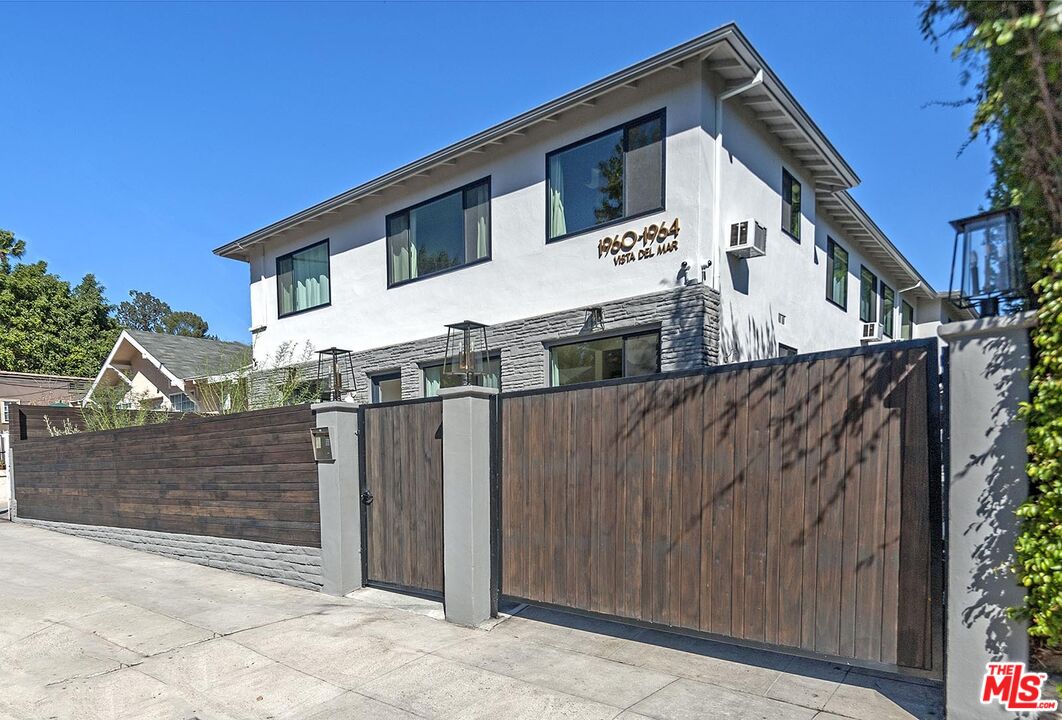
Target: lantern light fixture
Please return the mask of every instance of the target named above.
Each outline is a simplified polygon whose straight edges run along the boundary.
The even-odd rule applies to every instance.
[[[1017,208],[1005,208],[951,221],[952,226],[956,232],[951,271],[949,293],[962,307],[975,308],[980,316],[986,317],[1023,310],[1027,296],[1022,269],[1022,255],[1018,240],[1019,212]],[[959,275],[956,285],[956,270]]]
[[[317,380],[321,393],[321,401],[342,401],[348,393],[352,396],[356,396],[357,390],[351,351],[334,347],[318,351]],[[345,388],[343,380],[343,372],[345,368],[351,379],[351,388]]]
[[[600,306],[591,306],[583,309],[585,313],[584,324],[584,332],[591,333],[596,330],[604,330],[603,308]]]
[[[463,385],[474,385],[486,375],[489,350],[487,343],[486,330],[487,326],[481,323],[466,320],[462,322],[447,325],[446,353],[443,370],[444,374],[461,376]]]

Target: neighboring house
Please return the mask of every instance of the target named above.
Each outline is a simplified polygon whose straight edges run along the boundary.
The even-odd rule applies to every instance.
[[[0,508],[6,508],[9,491],[6,469],[11,426],[17,416],[13,407],[18,404],[39,405],[65,405],[79,403],[92,379],[76,377],[0,371]]]
[[[487,324],[493,354],[487,383],[510,389],[588,381],[932,335],[936,324],[954,312],[847,192],[860,179],[735,25],[727,25],[575,91],[216,249],[216,254],[249,263],[252,328],[256,359],[262,360],[285,342],[351,349],[359,399],[385,400],[434,394],[448,379],[440,377],[444,325],[467,319]]]
[[[100,387],[122,387],[127,389],[123,402],[131,407],[141,407],[178,412],[213,411],[212,407],[205,407],[207,399],[201,390],[207,378],[234,372],[250,362],[250,347],[240,343],[131,330],[123,330],[85,397],[86,403]]]

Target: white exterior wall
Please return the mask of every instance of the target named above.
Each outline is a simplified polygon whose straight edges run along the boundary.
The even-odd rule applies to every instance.
[[[766,256],[746,259],[731,258],[724,251],[719,267],[721,301],[720,324],[720,361],[735,362],[774,357],[779,342],[805,353],[860,345],[861,323],[859,319],[860,267],[865,265],[895,292],[906,288],[902,282],[886,274],[863,256],[862,249],[825,215],[816,215],[814,182],[807,170],[743,110],[734,99],[723,105],[723,153],[720,173],[722,190],[720,239],[725,249],[731,223],[753,218],[767,229]],[[828,236],[850,253],[847,311],[826,300]],[[782,207],[781,192],[783,167],[801,184],[801,232],[799,241],[782,230]],[[894,315],[894,339],[899,339],[899,300]],[[785,315],[784,325],[778,316]]]
[[[689,262],[689,280],[700,279],[702,265],[710,259],[716,265],[705,273],[708,285],[718,281],[721,298],[721,360],[727,362],[774,356],[778,341],[806,352],[859,345],[858,313],[860,248],[816,215],[813,178],[733,99],[724,104],[724,152],[720,159],[721,213],[713,218],[715,171],[715,76],[694,62],[688,68],[658,73],[634,89],[620,89],[601,98],[596,105],[565,112],[556,123],[541,123],[520,137],[389,190],[321,220],[305,224],[255,248],[251,268],[252,323],[256,360],[265,360],[282,342],[311,343],[318,348],[333,346],[359,351],[439,335],[445,324],[470,318],[491,325],[645,294],[680,285],[680,264]],[[551,151],[661,108],[666,108],[665,211],[546,244],[545,155]],[[489,175],[491,179],[491,261],[387,289],[385,216]],[[277,319],[276,257],[327,239],[331,254],[331,306]],[[681,222],[678,252],[619,266],[597,254],[600,238],[678,217]],[[725,247],[731,222],[753,217],[768,228],[767,256],[735,261],[713,249],[715,231]],[[827,232],[849,251],[849,307],[846,313],[825,300]],[[802,183],[802,241],[795,241],[780,230],[782,166]],[[899,291],[901,284],[868,264],[878,277]],[[894,336],[899,337],[899,315],[897,311]]]
[[[566,113],[557,123],[546,123],[488,156],[485,152],[431,175],[431,183],[421,180],[358,204],[356,210],[329,224],[319,223],[266,245],[252,262],[252,328],[265,327],[255,338],[255,358],[264,359],[282,342],[311,342],[318,348],[333,345],[358,351],[445,333],[444,324],[467,319],[493,324],[654,292],[678,285],[678,272],[683,259],[693,264],[699,237],[703,136],[700,130],[700,71],[695,68],[670,73],[639,89],[613,93],[597,105]],[[665,211],[546,244],[545,154],[603,130],[666,107]],[[491,261],[387,289],[385,234],[385,216],[488,175],[491,179]],[[277,320],[276,257],[327,238],[331,241],[331,306]],[[678,252],[616,267],[610,258],[598,259],[598,240],[603,237],[678,217],[681,221]]]

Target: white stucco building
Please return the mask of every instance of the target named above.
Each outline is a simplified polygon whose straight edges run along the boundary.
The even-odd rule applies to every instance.
[[[954,312],[847,193],[860,179],[734,24],[724,26],[220,247],[217,254],[249,263],[254,356],[262,360],[285,342],[348,348],[354,355],[359,394],[376,399],[418,396],[436,390],[446,324],[468,319],[488,324],[503,387],[511,388],[594,379],[854,346],[862,342],[867,322],[878,323],[882,339],[924,336]],[[742,227],[763,240],[762,250],[727,250]],[[601,308],[598,323],[585,308]]]

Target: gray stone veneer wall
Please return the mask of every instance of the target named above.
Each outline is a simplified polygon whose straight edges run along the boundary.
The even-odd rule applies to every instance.
[[[16,518],[16,522],[142,551],[150,552],[193,563],[241,573],[306,589],[320,590],[322,585],[320,549],[261,542],[182,534]]]
[[[577,339],[580,335],[609,335],[631,330],[660,328],[661,334],[661,370],[665,372],[697,368],[717,364],[719,360],[719,293],[711,288],[698,284],[680,287],[602,304],[604,328],[595,328],[592,334],[586,324],[586,312],[581,308],[489,326],[487,337],[491,352],[501,354],[502,391],[518,390],[548,385],[547,368],[547,347],[560,341]],[[445,353],[445,335],[353,353],[358,402],[368,402],[370,398],[369,375],[401,371],[403,398],[421,397],[423,393],[422,366],[440,363]],[[256,376],[252,384],[252,405],[262,400],[274,375],[286,370],[272,370]],[[300,378],[312,379],[317,375],[315,362],[297,366]],[[349,387],[349,372],[344,369],[344,382]]]

